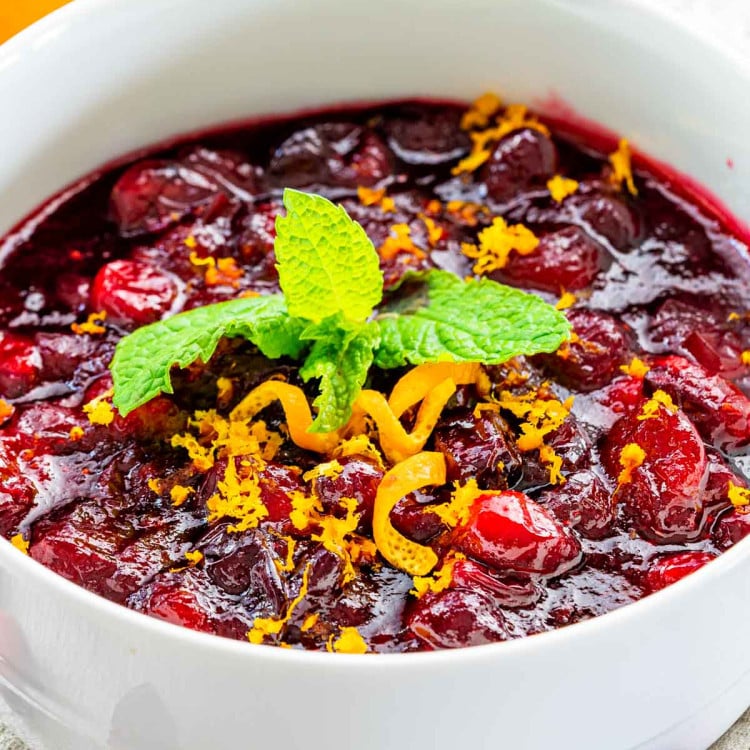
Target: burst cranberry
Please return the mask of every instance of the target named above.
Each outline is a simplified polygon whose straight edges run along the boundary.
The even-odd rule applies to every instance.
[[[374,133],[359,126],[347,123],[327,123],[300,130],[293,134],[278,147],[270,162],[269,171],[276,183],[285,187],[305,187],[315,184],[355,187],[373,185],[388,175],[390,171],[390,158],[386,147]]]
[[[288,521],[292,508],[292,503],[290,497],[291,493],[302,489],[300,471],[294,467],[269,462],[259,474],[259,481],[261,492],[261,499],[269,514],[264,520],[272,523]]]
[[[745,480],[738,476],[727,464],[719,452],[707,447],[706,452],[708,463],[708,473],[703,500],[704,506],[713,510],[723,507],[727,507],[730,503],[728,494],[730,482],[736,486],[743,487],[747,486]]]
[[[102,267],[95,278],[91,293],[91,304],[94,309],[107,312],[107,321],[125,326],[142,325],[156,321],[169,311],[173,304],[178,292],[176,280],[149,263],[127,260],[117,260],[109,263]]]
[[[15,533],[17,528],[34,504],[36,490],[31,481],[19,471],[18,457],[14,449],[4,443],[0,442],[0,534],[7,537]]]
[[[682,411],[673,412],[664,406],[658,406],[653,416],[641,420],[642,410],[624,416],[614,425],[603,446],[602,461],[611,478],[620,482],[617,492],[617,498],[636,527],[644,535],[658,540],[662,539],[691,537],[701,530],[703,519],[702,497],[707,475],[707,462],[705,450],[699,434]],[[621,462],[622,450],[629,444],[635,444],[641,448],[645,455],[641,464],[632,468],[630,479],[620,477],[623,466]]]
[[[615,521],[615,505],[611,494],[599,477],[591,471],[585,470],[568,476],[564,484],[544,492],[538,501],[561,522],[571,528],[575,528],[581,535],[590,539],[602,539],[612,532]]]
[[[372,460],[359,456],[350,456],[337,459],[342,471],[328,475],[319,475],[313,481],[313,492],[319,497],[324,508],[329,512],[341,512],[341,501],[351,497],[357,501],[357,511],[360,515],[359,532],[365,532],[371,528],[374,503],[377,490],[384,473]]]
[[[173,224],[199,207],[208,203],[217,192],[217,186],[202,173],[174,162],[156,161],[143,161],[129,168],[120,178],[113,188],[111,196],[111,212],[122,236],[128,237],[160,231]]]
[[[73,375],[79,365],[92,358],[97,350],[99,343],[90,337],[71,334],[43,332],[36,334],[35,340],[40,354],[43,377],[50,380],[67,378]]]
[[[414,634],[433,648],[453,648],[478,645],[506,640],[510,637],[509,628],[500,610],[489,595],[478,591],[457,589],[446,591],[436,595],[429,595],[418,601],[408,619],[408,626]]]
[[[500,607],[524,607],[535,603],[541,597],[541,589],[532,581],[503,580],[496,575],[487,567],[475,561],[467,559],[455,562],[452,571],[452,587],[480,591],[491,596]]]
[[[391,520],[395,529],[409,538],[420,543],[426,543],[445,530],[445,526],[439,516],[430,510],[428,503],[436,499],[431,496],[420,493],[413,493],[403,499],[396,505],[391,514]]]
[[[646,575],[646,586],[651,593],[660,590],[691,574],[715,558],[714,554],[706,552],[683,552],[673,555],[658,557],[649,569]]]
[[[666,391],[688,415],[706,440],[722,450],[730,452],[738,451],[750,443],[750,400],[733,384],[720,376],[711,374],[699,365],[677,356],[668,356],[656,361],[646,376],[648,386]]]
[[[182,163],[206,178],[209,184],[216,185],[228,194],[242,201],[250,201],[261,189],[262,170],[247,163],[241,154],[228,151],[216,151],[204,147],[198,146],[181,157]]]
[[[552,576],[559,575],[577,564],[581,555],[581,547],[574,535],[554,518],[546,509],[519,492],[507,491],[498,494],[482,494],[473,502],[467,522],[455,529],[454,536],[455,546],[463,552],[474,557],[501,572],[519,574]]]
[[[712,537],[714,542],[719,549],[725,550],[733,546],[742,540],[750,534],[750,513],[737,510],[732,510],[720,518],[712,531]]]
[[[568,387],[582,391],[591,391],[608,384],[619,371],[619,367],[627,360],[630,343],[628,334],[623,326],[611,316],[601,312],[583,309],[575,309],[568,312],[568,317],[579,340],[566,344],[555,355],[539,355],[536,359],[556,375],[557,379]]]
[[[690,356],[712,374],[717,374],[727,377],[736,377],[742,373],[741,353],[743,349],[743,342],[738,332],[731,330],[726,321],[726,313],[700,307],[688,301],[670,298],[659,307],[649,323],[648,332],[652,345],[663,351],[671,349]]]
[[[201,542],[201,550],[204,555],[206,573],[213,583],[228,594],[239,595],[251,588],[254,596],[262,595],[266,599],[272,601],[275,609],[280,612],[286,599],[286,592],[281,581],[277,564],[283,562],[276,553],[271,540],[265,532],[259,529],[254,529],[242,533],[228,532],[225,524],[211,531]]]
[[[42,362],[38,349],[30,339],[17,334],[6,332],[0,332],[0,395],[9,398],[15,398],[29,392],[39,381]]]
[[[481,486],[493,489],[507,488],[509,475],[516,479],[520,476],[521,460],[506,422],[497,412],[485,411],[475,416],[472,409],[463,409],[460,413],[438,423],[435,433],[435,449],[445,454],[448,480],[464,482],[474,476]]]
[[[539,244],[533,252],[527,255],[512,253],[505,267],[493,276],[500,280],[527,287],[558,293],[561,289],[572,290],[579,290],[589,286],[595,280],[600,268],[600,251],[596,243],[578,227],[568,227],[561,230],[541,236]]]
[[[551,139],[537,130],[525,128],[510,133],[499,141],[482,170],[481,176],[486,185],[489,196],[496,202],[506,202],[527,188],[535,184],[542,184],[555,173],[557,158],[556,148]]]

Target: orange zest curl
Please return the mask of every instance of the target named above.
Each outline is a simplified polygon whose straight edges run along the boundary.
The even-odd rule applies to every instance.
[[[385,474],[378,488],[374,505],[373,522],[373,537],[380,553],[391,565],[413,576],[427,576],[438,563],[438,557],[432,548],[421,545],[405,537],[392,526],[390,519],[390,513],[399,501],[408,494],[424,487],[444,484],[446,480],[446,468],[444,454],[436,452],[422,452],[408,458],[395,466]]]

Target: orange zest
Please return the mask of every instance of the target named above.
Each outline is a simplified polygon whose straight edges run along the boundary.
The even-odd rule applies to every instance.
[[[473,272],[480,275],[504,268],[507,264],[512,250],[521,255],[528,255],[538,247],[539,240],[530,229],[520,224],[508,225],[502,217],[495,217],[490,226],[482,230],[478,235],[479,244],[467,243],[462,243],[461,248],[463,254],[476,261],[473,267]]]
[[[609,155],[609,161],[612,168],[612,173],[609,180],[615,185],[621,187],[624,183],[631,195],[638,196],[638,191],[634,183],[631,164],[631,153],[629,143],[627,139],[623,138],[619,141],[617,150]]]
[[[390,513],[399,501],[408,494],[424,487],[444,484],[446,480],[446,468],[444,454],[436,452],[422,452],[408,458],[395,466],[385,474],[378,488],[374,505],[373,522],[373,537],[380,553],[391,565],[413,576],[427,576],[438,563],[438,557],[432,548],[421,545],[405,537],[391,525]]]

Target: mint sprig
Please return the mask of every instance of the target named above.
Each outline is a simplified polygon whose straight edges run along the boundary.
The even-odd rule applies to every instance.
[[[113,403],[124,416],[162,392],[172,393],[171,369],[210,360],[221,337],[242,337],[256,345],[268,358],[305,358],[299,372],[304,380],[320,379],[320,393],[313,403],[319,411],[310,431],[331,432],[345,424],[373,363],[382,368],[439,361],[502,363],[515,356],[554,351],[568,335],[571,327],[563,314],[537,297],[486,279],[465,282],[445,271],[432,270],[418,276],[397,300],[374,312],[384,293],[377,251],[361,227],[341,208],[322,197],[287,189],[283,194],[287,215],[277,219],[276,256],[282,294],[232,300],[198,308],[136,330],[118,343],[111,367],[114,386]]]

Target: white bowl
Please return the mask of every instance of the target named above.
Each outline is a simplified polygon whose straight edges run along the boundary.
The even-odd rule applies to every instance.
[[[342,0],[78,0],[0,48],[0,233],[60,188],[112,158],[171,136],[240,118],[336,102],[417,95],[468,99],[488,88],[549,111],[552,94],[560,95],[580,113],[630,137],[641,149],[698,179],[740,216],[750,217],[750,69],[699,30],[634,0],[455,0],[355,2]],[[0,691],[33,730],[55,750],[110,747],[119,750],[201,750],[230,747],[326,750],[444,749],[579,750],[704,750],[750,703],[750,647],[744,633],[750,617],[750,539],[700,571],[659,594],[589,622],[523,640],[451,652],[370,657],[294,652],[220,639],[148,618],[87,593],[0,542]]]

